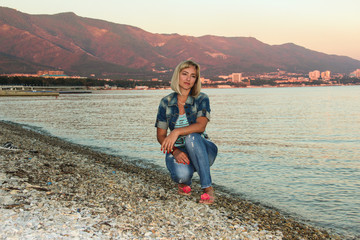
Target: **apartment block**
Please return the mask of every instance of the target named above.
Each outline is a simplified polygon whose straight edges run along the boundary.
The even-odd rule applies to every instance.
[[[320,71],[316,70],[315,70],[311,72],[309,72],[309,78],[311,81],[318,80],[320,77],[321,76]]]
[[[328,69],[327,71],[322,72],[321,75],[322,80],[327,81],[329,81],[331,78],[331,73]]]
[[[350,75],[356,77],[356,78],[360,78],[360,69],[357,69],[357,70],[351,73]]]
[[[242,79],[242,73],[232,73],[231,77],[232,75],[232,82],[236,83],[240,83]]]

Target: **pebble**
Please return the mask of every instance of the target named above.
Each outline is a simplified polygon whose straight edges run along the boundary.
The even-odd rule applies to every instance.
[[[163,174],[155,170],[145,169],[124,162],[121,158],[96,152],[89,149],[54,138],[23,129],[19,126],[0,122],[0,143],[10,141],[17,145],[20,151],[0,150],[0,239],[153,239],[276,239],[312,239],[315,235],[317,239],[342,239],[338,236],[330,234],[324,230],[314,228],[284,217],[277,212],[261,207],[239,198],[234,198],[217,190],[216,204],[210,206],[197,203],[202,190],[194,186],[192,196],[178,196],[176,188],[167,174]],[[156,174],[157,178],[150,178]]]

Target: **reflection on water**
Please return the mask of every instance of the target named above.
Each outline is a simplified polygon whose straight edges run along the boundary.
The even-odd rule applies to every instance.
[[[283,88],[239,89],[203,89],[210,97],[212,112],[211,120],[206,131],[219,148],[219,155],[212,169],[214,182],[249,198],[281,209],[337,231],[360,233],[359,227],[360,221],[360,168],[358,147],[360,143],[360,119],[359,94],[360,86],[346,87]],[[0,115],[1,119],[40,127],[51,134],[77,143],[95,147],[109,153],[126,156],[130,159],[139,159],[165,167],[164,157],[156,140],[154,124],[158,105],[162,97],[171,91],[100,91],[93,94],[79,95],[62,95],[57,99],[52,97],[0,98]]]

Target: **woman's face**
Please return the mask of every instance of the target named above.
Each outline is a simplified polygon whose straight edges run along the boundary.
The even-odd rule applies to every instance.
[[[194,66],[190,66],[190,67],[183,69],[179,74],[179,86],[181,90],[191,90],[191,89],[194,85],[197,77],[196,76],[196,69]]]

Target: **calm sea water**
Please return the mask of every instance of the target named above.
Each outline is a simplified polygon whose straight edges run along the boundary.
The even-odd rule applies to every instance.
[[[340,87],[223,89],[203,89],[210,97],[212,111],[211,121],[208,125],[207,131],[212,139],[218,146],[220,151],[216,161],[212,168],[213,182],[231,191],[251,200],[280,209],[285,212],[315,224],[342,233],[360,234],[360,86]],[[101,91],[83,95],[61,95],[58,99],[51,97],[0,98],[0,119],[16,122],[79,144],[83,144],[108,153],[124,156],[130,161],[139,160],[157,165],[165,169],[164,157],[156,140],[154,123],[160,98],[171,92],[167,90],[149,91],[132,91]]]

